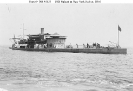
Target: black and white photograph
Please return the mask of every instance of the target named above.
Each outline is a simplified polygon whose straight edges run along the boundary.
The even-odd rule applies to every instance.
[[[27,0],[27,3],[0,3],[0,91],[133,91],[133,3],[120,3],[122,2],[114,3],[102,3],[102,0]]]

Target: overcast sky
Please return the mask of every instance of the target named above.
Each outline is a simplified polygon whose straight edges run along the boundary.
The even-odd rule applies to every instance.
[[[13,43],[9,41],[9,38],[13,37],[14,33],[16,37],[23,34],[23,22],[24,24],[24,28],[26,29],[24,33],[27,34],[36,34],[40,33],[40,28],[44,28],[44,32],[46,33],[50,33],[52,34],[56,32],[62,35],[66,35],[67,37],[66,43],[69,44],[83,44],[96,42],[102,44],[100,45],[104,45],[109,44],[109,40],[110,41],[117,43],[118,39],[118,25],[120,26],[122,30],[119,34],[120,38],[120,46],[123,47],[133,47],[133,4],[0,4],[0,45],[10,45]]]

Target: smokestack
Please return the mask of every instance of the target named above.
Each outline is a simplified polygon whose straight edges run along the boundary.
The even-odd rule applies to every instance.
[[[44,28],[41,28],[41,34],[44,34]]]

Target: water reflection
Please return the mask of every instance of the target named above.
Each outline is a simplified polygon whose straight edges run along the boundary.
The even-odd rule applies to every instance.
[[[8,90],[9,91],[133,91],[133,71],[132,73],[133,65],[133,53],[132,53],[125,55],[112,55],[96,54],[74,53],[57,53],[37,52],[15,51],[10,50],[5,48],[0,51],[1,56],[0,57],[0,88],[3,88]]]

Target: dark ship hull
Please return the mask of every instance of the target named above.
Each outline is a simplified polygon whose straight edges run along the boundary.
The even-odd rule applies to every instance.
[[[12,50],[17,50],[32,51],[37,51],[52,52],[64,52],[79,53],[93,53],[108,54],[127,54],[127,49],[125,48],[99,48],[95,49],[87,48],[46,48],[42,49],[28,48],[12,48]]]

